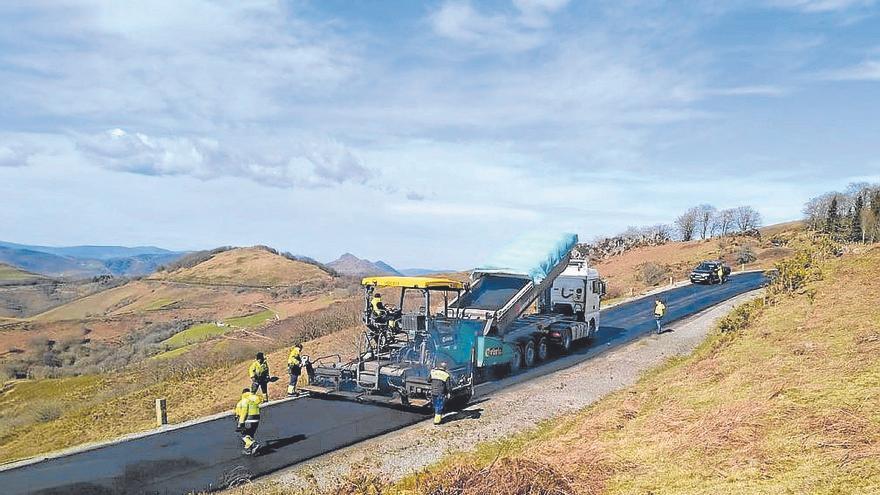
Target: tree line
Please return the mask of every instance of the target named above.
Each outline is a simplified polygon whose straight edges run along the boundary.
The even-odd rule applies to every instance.
[[[864,182],[850,184],[844,192],[832,191],[810,199],[805,205],[803,210],[807,227],[812,230],[825,233],[837,240],[855,242],[875,242],[880,241],[880,184],[872,184]]]
[[[718,236],[722,237],[730,235],[751,235],[756,233],[758,228],[762,226],[762,217],[756,209],[750,206],[741,206],[733,208],[719,210],[710,204],[702,204],[690,208],[675,219],[675,226],[680,240],[685,241],[693,240],[698,238],[705,239]]]
[[[590,243],[580,245],[578,249],[581,256],[594,259],[600,259],[610,255],[618,254],[631,248],[643,246],[661,245],[674,240],[688,241],[700,238],[704,239],[737,235],[759,236],[757,228],[762,226],[761,214],[751,206],[743,206],[720,210],[711,205],[702,204],[688,209],[676,218],[673,223],[663,223],[646,226],[630,226],[623,232],[615,236],[598,238]]]

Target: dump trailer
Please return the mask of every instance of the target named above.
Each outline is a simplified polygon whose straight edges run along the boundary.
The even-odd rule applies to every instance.
[[[578,240],[575,235],[566,235],[541,246],[541,256],[535,256],[535,243],[512,248],[497,262],[472,271],[469,284],[442,278],[420,277],[371,277],[363,279],[365,329],[357,358],[348,362],[316,360],[314,381],[305,388],[311,395],[340,397],[415,408],[428,406],[431,400],[429,374],[432,367],[443,366],[451,376],[449,387],[453,400],[463,404],[471,399],[474,385],[491,370],[516,371],[549,358],[552,347],[566,353],[576,341],[593,335],[598,327],[600,299],[605,287],[597,273],[583,262],[570,260],[571,250]],[[372,302],[382,288],[400,288],[399,305],[378,312]],[[408,301],[413,308],[405,308]]]

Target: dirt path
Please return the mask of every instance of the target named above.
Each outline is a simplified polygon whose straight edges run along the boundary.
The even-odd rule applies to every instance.
[[[311,460],[273,475],[270,479],[291,488],[303,487],[316,484],[323,487],[334,484],[354,469],[364,468],[392,479],[398,479],[435,462],[450,452],[470,450],[476,443],[494,440],[528,429],[547,419],[584,408],[609,393],[635,383],[642,373],[659,365],[670,357],[688,354],[702,341],[718,320],[735,306],[759,295],[762,291],[753,291],[734,298],[691,317],[671,324],[672,332],[648,336],[569,368],[498,392],[452,417],[447,416],[446,423],[438,428],[425,422]]]

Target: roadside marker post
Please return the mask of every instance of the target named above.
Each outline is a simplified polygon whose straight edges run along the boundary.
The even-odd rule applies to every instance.
[[[166,399],[162,398],[155,400],[156,406],[156,416],[157,426],[162,426],[168,424],[167,418]]]

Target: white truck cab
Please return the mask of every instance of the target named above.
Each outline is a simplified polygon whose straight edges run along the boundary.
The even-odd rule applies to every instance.
[[[579,322],[590,322],[590,326],[594,329],[598,327],[599,321],[600,301],[605,292],[605,284],[600,278],[597,270],[589,267],[585,261],[579,260],[572,260],[561,274],[554,282],[549,292],[549,309],[553,312],[574,315]]]

